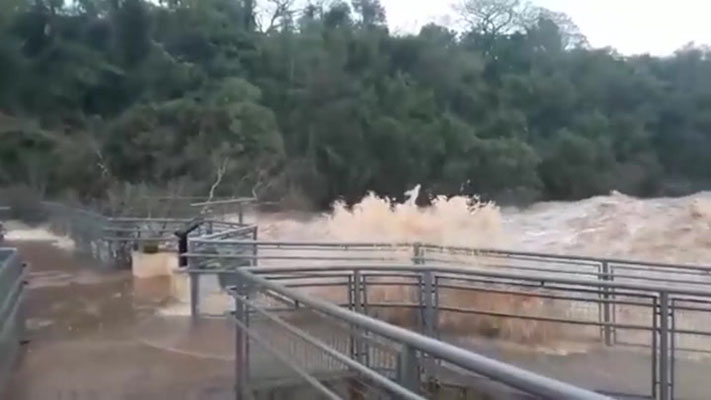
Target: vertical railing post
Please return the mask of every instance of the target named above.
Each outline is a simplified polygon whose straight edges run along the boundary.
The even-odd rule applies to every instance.
[[[246,351],[245,341],[246,335],[241,326],[236,326],[235,335],[235,377],[236,381],[235,386],[235,390],[236,400],[242,400],[244,397],[245,388],[247,380],[247,369],[249,368]],[[246,319],[245,304],[237,298],[235,300],[235,319],[246,326]],[[240,296],[244,293],[239,282],[235,288],[236,295]]]
[[[670,353],[670,332],[669,317],[670,313],[669,300],[669,294],[666,292],[660,292],[660,338],[659,377],[659,400],[671,400],[671,387],[670,364],[671,360]]]
[[[434,307],[434,298],[433,294],[434,284],[434,273],[431,269],[427,269],[422,275],[423,281],[423,289],[422,297],[424,306],[423,311],[424,335],[433,338],[435,337],[435,326],[437,322],[435,318]],[[428,380],[435,378],[433,360],[430,355],[423,354],[424,370],[425,375]]]
[[[423,280],[424,292],[422,295],[424,306],[423,312],[424,316],[423,320],[424,324],[424,334],[430,337],[434,337],[435,327],[436,322],[434,317],[433,296],[434,276],[433,271],[429,269],[423,272]]]
[[[349,274],[348,279],[348,308],[351,312],[355,310],[355,293],[354,276]],[[352,359],[357,359],[357,346],[354,333],[355,328],[353,324],[349,324],[349,347],[350,355]]]
[[[190,303],[191,319],[196,320],[199,314],[199,286],[200,276],[195,265],[193,265],[193,259],[187,256],[186,253],[191,253],[194,249],[194,243],[189,240],[189,234],[199,228],[202,223],[199,221],[195,221],[181,230],[174,232],[174,234],[178,239],[178,267],[181,269],[187,268],[189,272],[190,286]]]
[[[651,353],[652,363],[651,369],[652,375],[652,392],[651,399],[657,399],[657,392],[658,394],[657,385],[659,384],[658,375],[658,366],[659,342],[658,338],[659,328],[659,301],[657,297],[652,298],[652,325],[652,355]]]
[[[440,314],[440,277],[434,275],[434,284],[433,293],[434,297],[433,326],[434,333],[437,339],[440,340],[440,332],[439,328]]]
[[[610,287],[603,287],[602,290],[602,321],[605,325],[603,327],[603,333],[604,341],[607,346],[612,346],[614,343],[614,328],[612,325],[614,321],[613,315],[614,311],[612,302],[613,298]],[[604,282],[611,282],[614,280],[609,263],[606,260],[602,262],[602,269],[601,280]]]
[[[258,227],[255,225],[253,229],[252,238],[252,239],[255,243],[254,242],[252,251],[253,255],[253,261],[252,265],[257,267],[258,263],[258,244],[256,243],[258,240]]]
[[[423,249],[421,244],[419,243],[415,243],[412,245],[413,249],[413,259],[412,257],[413,264],[418,265],[424,264],[423,253]]]
[[[363,315],[362,289],[361,286],[362,280],[361,271],[356,269],[353,274],[353,301],[355,312]],[[352,327],[351,332],[351,341],[356,345],[354,346],[355,352],[354,357],[359,363],[365,364],[366,362],[364,344],[361,335],[364,333],[356,327]]]
[[[360,287],[362,291],[361,297],[362,305],[362,313],[365,315],[369,315],[369,311],[368,288],[368,278],[367,274],[361,274],[361,280]],[[361,344],[363,357],[363,362],[365,366],[369,367],[371,366],[370,361],[371,356],[369,343],[365,337],[367,337],[369,333],[364,330],[361,330],[360,334],[364,337]]]
[[[416,350],[412,347],[407,345],[402,348],[397,361],[397,380],[400,385],[414,393],[419,393],[421,388],[420,374]]]
[[[420,274],[417,278],[416,286],[417,290],[417,305],[418,307],[414,316],[415,321],[414,322],[416,331],[419,333],[425,332],[425,317],[424,313],[425,305],[424,294],[425,296],[424,282],[423,278]]]
[[[243,225],[244,221],[244,213],[243,204],[244,203],[240,202],[238,204],[238,221],[240,225]]]
[[[190,282],[190,303],[191,317],[193,320],[197,320],[199,315],[200,285],[200,279],[201,277],[198,271],[197,272],[200,261],[201,260],[193,258],[186,258]],[[188,252],[194,245],[188,242]]]
[[[670,397],[673,399],[675,395],[676,369],[676,360],[675,356],[676,352],[676,338],[675,334],[676,328],[676,318],[675,313],[676,303],[675,299],[671,299],[670,304],[670,318],[671,322],[670,331],[670,359]]]

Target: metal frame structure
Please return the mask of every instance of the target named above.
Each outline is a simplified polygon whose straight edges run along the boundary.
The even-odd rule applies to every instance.
[[[130,266],[131,252],[138,250],[150,245],[176,250],[176,233],[188,225],[197,223],[199,227],[190,233],[191,237],[252,240],[256,238],[256,226],[244,224],[240,222],[229,222],[201,216],[195,210],[195,216],[190,218],[107,217],[92,211],[67,206],[52,202],[43,202],[51,229],[58,233],[68,236],[75,242],[77,250],[106,263]],[[238,199],[239,212],[238,219],[243,220],[243,208],[248,199]],[[187,198],[187,200],[195,201],[199,198]]]
[[[25,317],[22,305],[22,301],[26,277],[25,266],[20,260],[16,250],[9,248],[0,248],[0,389],[3,386],[17,355],[25,334]]]
[[[446,327],[439,326],[442,313],[522,321],[569,327],[576,332],[585,332],[586,337],[592,337],[590,327],[597,331],[597,340],[608,346],[632,346],[646,348],[649,353],[650,387],[648,393],[621,393],[644,398],[673,399],[677,390],[675,380],[678,355],[687,352],[703,352],[711,349],[711,282],[710,269],[700,266],[677,265],[494,250],[447,247],[420,244],[277,242],[221,240],[194,238],[190,248],[204,250],[185,254],[191,261],[188,271],[195,282],[204,274],[233,274],[244,271],[265,276],[287,288],[311,291],[324,289],[343,293],[331,302],[358,312],[373,315],[374,310],[413,310],[417,316],[407,326],[429,337],[447,340]],[[558,305],[547,315],[521,311],[474,308],[446,301],[447,292],[469,293],[464,296],[507,296],[541,303]],[[378,288],[409,288],[410,295],[394,303],[369,299]],[[191,298],[194,315],[199,315],[199,296]],[[269,262],[288,263],[288,268],[268,267]],[[246,263],[256,265],[259,260],[260,268],[244,269]],[[396,265],[409,258],[414,265]],[[659,284],[666,277],[665,285]]]
[[[477,390],[475,395],[528,394],[535,398],[588,399],[607,397],[509,366],[453,345],[446,315],[477,321],[502,320],[569,327],[586,340],[593,338],[608,347],[634,345],[649,351],[650,393],[622,393],[641,397],[670,400],[677,394],[676,363],[680,353],[711,350],[711,318],[711,267],[695,266],[432,245],[420,243],[369,243],[273,242],[257,240],[257,227],[240,222],[229,223],[215,219],[147,218],[108,218],[92,212],[46,203],[53,224],[76,241],[79,249],[105,260],[116,259],[148,242],[173,250],[176,232],[188,225],[199,224],[188,237],[188,252],[179,255],[189,261],[186,271],[191,276],[191,311],[196,320],[200,315],[200,277],[216,274],[235,302],[231,314],[236,325],[235,352],[238,394],[297,390],[282,372],[289,371],[309,388],[304,397],[351,398],[448,398],[446,390],[464,391]],[[498,308],[480,306],[502,296],[520,303],[534,303],[535,307]],[[394,299],[377,295],[395,288],[401,294]],[[464,304],[451,300],[459,295],[472,300]],[[271,363],[259,358],[271,354]],[[649,336],[640,340],[639,332]],[[266,370],[274,376],[262,376]],[[260,346],[263,352],[251,351]]]
[[[397,397],[411,399],[435,398],[441,389],[424,384],[442,375],[446,369],[451,369],[474,380],[489,379],[502,387],[483,389],[479,387],[480,395],[507,392],[532,395],[537,398],[554,399],[608,399],[608,397],[551,379],[496,361],[406,329],[401,328],[302,293],[264,277],[264,271],[251,268],[236,270],[239,284],[229,291],[235,299],[236,347],[235,367],[239,390],[250,387],[251,361],[248,338],[273,355],[325,398],[339,399],[345,397],[343,389],[352,390],[352,386],[360,386],[362,398],[373,396],[378,399],[385,393]],[[288,355],[283,351],[288,342],[280,341],[271,342],[263,337],[264,333],[253,317],[265,319],[311,346],[314,351],[323,352],[323,369],[341,372],[341,379],[347,377],[349,384],[346,388],[326,384],[299,363],[290,361],[294,354]],[[294,310],[306,310],[313,316],[320,317],[321,321],[310,321],[312,326],[329,322],[329,330],[341,328],[351,349],[360,348],[354,353],[337,349],[295,324],[260,305],[258,300],[249,300],[266,294],[279,295],[283,300],[293,302]],[[395,367],[388,375],[382,358],[375,358],[378,349],[389,354]],[[280,274],[290,270],[280,269],[271,271]],[[244,394],[238,390],[238,399]],[[432,271],[426,268],[416,271]]]

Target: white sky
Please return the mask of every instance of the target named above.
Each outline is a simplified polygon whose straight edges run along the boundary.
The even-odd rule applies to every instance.
[[[576,23],[594,47],[612,46],[624,54],[651,53],[657,55],[666,55],[692,41],[698,44],[711,44],[711,0],[531,0],[534,4],[568,14]],[[451,6],[458,0],[380,0],[386,9],[390,26],[397,32],[417,32],[420,26],[431,21],[442,23],[455,22]]]

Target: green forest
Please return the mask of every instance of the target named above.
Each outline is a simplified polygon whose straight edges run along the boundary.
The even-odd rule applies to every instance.
[[[463,0],[457,10],[460,29],[430,23],[415,34],[390,33],[380,0],[319,1],[265,0],[0,0],[0,187],[26,186],[48,197],[72,196],[87,201],[139,184],[166,193],[203,196],[212,190],[221,195],[256,195],[261,199],[322,207],[339,198],[351,201],[370,191],[396,197],[417,183],[434,194],[476,194],[510,204],[549,199],[577,199],[617,190],[635,196],[681,195],[711,186],[711,49],[690,45],[667,57],[621,55],[611,48],[593,49],[569,17],[516,0]]]

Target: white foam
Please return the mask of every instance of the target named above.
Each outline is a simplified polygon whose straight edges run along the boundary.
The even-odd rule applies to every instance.
[[[68,237],[54,234],[48,228],[43,226],[39,227],[30,227],[20,222],[14,221],[10,221],[4,224],[7,231],[5,238],[6,240],[15,241],[51,241],[53,246],[70,251],[75,249],[75,242]]]

